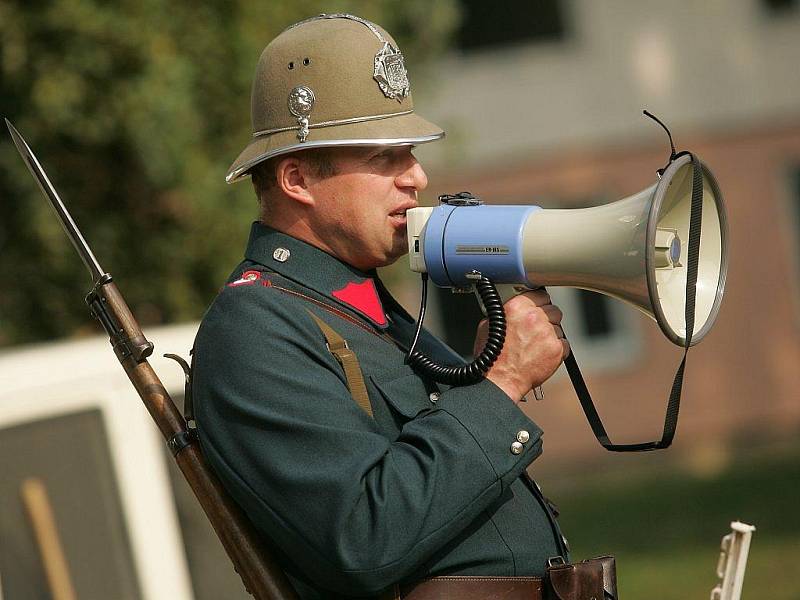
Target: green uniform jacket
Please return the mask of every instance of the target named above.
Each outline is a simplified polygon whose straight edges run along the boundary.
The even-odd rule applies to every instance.
[[[415,373],[403,360],[415,321],[390,296],[374,274],[360,272],[313,246],[254,223],[246,255],[203,319],[196,341],[194,383],[195,409],[202,448],[214,470],[260,531],[273,540],[305,598],[374,595],[396,582],[447,574],[520,576],[543,574],[548,557],[566,556],[565,545],[548,505],[524,470],[542,452],[541,430],[491,381],[445,389]],[[345,338],[360,362],[375,417],[371,417],[352,400],[342,368],[327,348],[325,338],[309,311],[321,318]],[[422,351],[452,365],[461,359],[427,332],[420,341]],[[510,448],[522,431],[529,438],[518,455]]]

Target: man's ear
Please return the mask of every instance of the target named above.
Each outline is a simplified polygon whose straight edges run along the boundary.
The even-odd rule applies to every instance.
[[[278,186],[285,195],[301,204],[310,205],[314,205],[314,198],[309,188],[312,181],[308,166],[306,162],[293,155],[289,155],[278,162],[276,169],[276,181]]]

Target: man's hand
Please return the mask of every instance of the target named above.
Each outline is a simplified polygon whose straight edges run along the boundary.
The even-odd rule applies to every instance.
[[[550,296],[542,289],[519,294],[505,303],[507,326],[505,343],[500,356],[487,373],[486,377],[510,396],[515,403],[520,401],[527,392],[540,385],[552,375],[570,351],[569,345],[560,326],[563,315],[559,308],[551,303]],[[475,355],[481,351],[487,337],[488,323],[485,319],[479,324],[475,345]]]

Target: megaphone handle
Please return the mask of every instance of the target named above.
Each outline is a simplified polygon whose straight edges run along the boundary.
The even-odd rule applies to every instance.
[[[544,286],[533,288],[520,284],[500,284],[496,286],[503,302],[503,304],[515,296],[526,292],[536,290],[538,289],[546,291]],[[540,401],[544,400],[544,394],[542,386],[537,386],[532,390],[535,401]],[[523,397],[523,401],[527,401],[528,393]]]
[[[535,401],[544,401],[544,394],[542,386],[541,386],[536,386],[533,390]],[[526,291],[530,291],[538,289],[547,292],[545,286],[541,286],[537,288],[529,288],[526,286],[517,286],[516,289],[518,293],[523,293]]]

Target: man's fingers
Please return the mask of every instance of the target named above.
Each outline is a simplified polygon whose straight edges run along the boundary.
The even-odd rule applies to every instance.
[[[565,358],[569,356],[571,352],[571,349],[569,341],[562,337],[561,341],[563,348],[563,352],[562,357]]]
[[[514,297],[517,298],[522,298],[527,300],[531,302],[537,306],[542,306],[551,304],[551,299],[548,293],[544,290],[532,290]]]
[[[540,306],[541,310],[545,313],[548,319],[552,324],[556,325],[560,323],[563,317],[562,311],[556,305],[550,304]]]
[[[481,353],[488,339],[488,319],[484,319],[479,322],[476,332],[476,334],[473,346],[473,354],[476,356]]]

